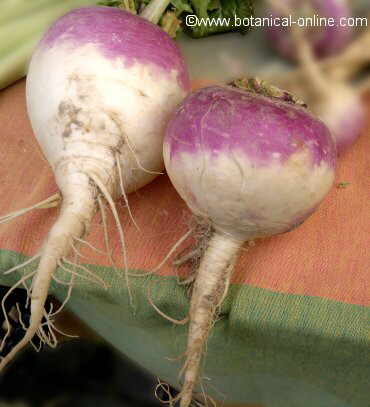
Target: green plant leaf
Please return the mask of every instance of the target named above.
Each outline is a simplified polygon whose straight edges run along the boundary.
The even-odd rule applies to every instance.
[[[200,38],[214,34],[223,33],[231,31],[236,31],[244,34],[250,30],[247,26],[242,24],[243,19],[251,17],[253,14],[253,4],[252,0],[191,0],[196,15],[197,15],[199,24],[193,27],[184,26],[184,30],[191,36],[195,38]]]

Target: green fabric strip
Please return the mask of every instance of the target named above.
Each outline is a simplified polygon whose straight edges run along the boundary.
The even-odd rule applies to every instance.
[[[272,407],[368,407],[370,403],[370,312],[369,308],[337,302],[321,298],[272,292],[258,287],[233,285],[220,311],[219,319],[215,325],[208,343],[204,360],[203,381],[204,389],[214,397],[229,402],[253,402]],[[115,347],[148,370],[174,385],[178,385],[178,374],[182,361],[167,358],[177,358],[185,351],[187,326],[175,325],[158,314],[149,303],[147,299],[149,284],[154,303],[165,313],[176,319],[185,318],[188,308],[188,301],[185,287],[178,285],[176,278],[151,275],[144,277],[130,277],[130,285],[133,296],[134,308],[130,306],[124,278],[112,269],[89,265],[89,269],[104,279],[111,286],[107,291],[78,277],[68,305],[71,310]],[[28,266],[20,271],[4,277],[2,272],[24,261],[25,257],[10,251],[0,251],[0,284],[10,285],[17,281],[22,273],[30,272],[35,265]],[[54,283],[51,291],[60,301],[66,296],[66,288]],[[58,279],[70,280],[66,272],[58,271]],[[134,269],[131,273],[143,273]]]

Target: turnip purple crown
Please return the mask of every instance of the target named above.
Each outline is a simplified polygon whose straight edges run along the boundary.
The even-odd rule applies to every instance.
[[[245,240],[287,231],[310,215],[326,195],[333,183],[335,162],[335,146],[328,128],[285,92],[279,96],[271,97],[265,95],[229,87],[208,87],[188,96],[172,117],[168,125],[164,145],[165,164],[170,178],[182,197],[196,215],[208,219],[217,230]]]

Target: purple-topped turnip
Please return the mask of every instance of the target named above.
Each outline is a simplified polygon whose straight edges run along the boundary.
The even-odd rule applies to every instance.
[[[338,154],[342,153],[350,147],[354,143],[361,133],[364,128],[366,121],[366,111],[361,96],[360,91],[345,83],[330,80],[325,88],[327,92],[316,98],[312,97],[312,111],[318,115],[323,120],[330,130],[336,142]]]
[[[298,83],[292,83],[288,90],[301,96],[308,104],[313,112],[324,121],[329,128],[334,138],[337,145],[337,151],[340,154],[354,142],[360,134],[365,124],[365,111],[359,91],[343,80],[337,80],[324,73],[318,64],[315,58],[315,45],[309,40],[306,29],[293,25],[285,36],[289,37],[289,46],[294,52],[302,70],[304,80],[300,79]],[[284,0],[268,0],[281,14],[287,16],[293,13],[292,2]]]
[[[299,25],[302,30],[305,30],[306,38],[311,45],[315,56],[318,58],[326,57],[335,54],[346,46],[349,42],[353,34],[353,29],[348,25],[346,25],[346,19],[352,16],[351,10],[346,0],[278,0],[292,11],[292,17]],[[280,53],[283,57],[291,59],[296,59],[297,55],[290,33],[290,27],[280,23],[266,29],[267,37],[272,47]],[[266,15],[276,19],[284,16],[278,6],[274,5],[275,1],[268,0],[269,6],[266,11]]]
[[[70,252],[88,233],[93,215],[99,207],[103,208],[102,198],[108,203],[116,219],[124,249],[124,237],[113,200],[123,195],[127,203],[126,194],[139,188],[151,181],[163,168],[162,144],[166,124],[175,107],[187,94],[190,87],[188,75],[184,60],[174,41],[159,27],[140,17],[116,8],[104,7],[88,7],[74,10],[57,20],[43,37],[33,55],[27,79],[27,104],[29,116],[36,137],[53,170],[62,198],[60,213],[38,255],[40,262],[34,275],[30,292],[31,320],[24,337],[1,361],[0,370],[29,342],[36,333],[45,341],[50,341],[40,324],[44,313],[44,305],[51,280],[56,279],[55,274],[58,265],[66,271],[70,262],[65,259]],[[124,262],[127,270],[127,260],[123,249]],[[22,283],[23,279],[12,288]]]
[[[333,184],[336,159],[336,149],[328,128],[285,92],[263,86],[256,81],[251,81],[251,91],[228,86],[214,86],[198,90],[187,97],[175,112],[168,125],[164,142],[164,157],[166,169],[173,184],[194,215],[210,226],[212,233],[196,273],[190,302],[188,340],[184,370],[184,383],[179,395],[181,407],[186,407],[190,404],[195,386],[199,378],[199,367],[204,346],[220,305],[227,292],[234,265],[243,243],[257,238],[283,233],[292,230],[310,216],[324,198]]]

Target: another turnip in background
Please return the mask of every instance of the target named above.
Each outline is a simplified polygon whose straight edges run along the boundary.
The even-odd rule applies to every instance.
[[[283,35],[289,43],[289,48],[293,52],[301,67],[304,78],[295,83],[291,83],[288,89],[306,101],[312,111],[323,120],[330,130],[336,142],[338,154],[342,152],[356,140],[365,124],[365,109],[362,102],[360,92],[344,80],[332,78],[324,73],[316,61],[315,56],[317,52],[316,45],[309,36],[309,29],[292,24]],[[267,0],[281,15],[287,17],[293,13],[297,14],[294,4],[294,0]],[[326,8],[331,4],[344,7],[344,3],[340,1],[328,0],[327,2],[317,3]],[[327,38],[327,46],[338,43],[331,38]],[[338,17],[339,13],[334,12],[337,8],[333,7],[332,15]],[[338,36],[338,42],[341,37],[339,32],[332,37]],[[311,0],[310,4],[315,2]],[[345,30],[347,28],[339,27]]]
[[[349,25],[345,26],[346,20],[340,20],[343,18],[348,18],[352,16],[351,10],[346,0],[280,0],[281,3],[290,8],[293,21],[308,19],[307,23],[304,27],[300,22],[300,28],[305,31],[306,40],[311,44],[315,57],[321,58],[333,55],[344,48],[349,42],[353,34],[353,30]],[[286,58],[293,59],[297,59],[297,54],[294,43],[290,35],[290,28],[280,24],[266,29],[267,37],[272,47],[282,56]],[[273,18],[280,17],[284,17],[279,8],[267,1],[269,5],[265,11],[265,15]],[[310,26],[310,18],[315,19],[319,26]],[[329,20],[335,22],[329,24]]]

